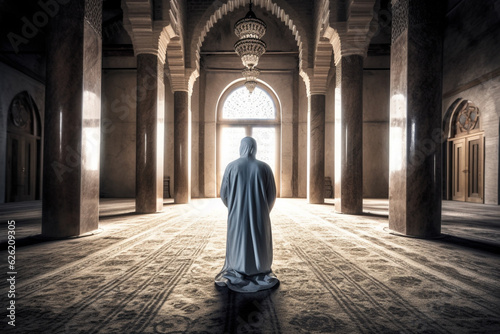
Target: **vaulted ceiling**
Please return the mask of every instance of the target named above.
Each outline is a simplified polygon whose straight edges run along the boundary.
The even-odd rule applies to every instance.
[[[355,54],[366,55],[370,41],[378,27],[378,10],[380,6],[380,0],[321,0],[311,1],[289,0],[253,0],[254,8],[261,13],[267,13],[267,17],[275,23],[277,22],[290,31],[298,50],[299,62],[299,70],[311,92],[324,92],[333,55],[336,63],[341,57]],[[157,54],[160,59],[166,62],[172,85],[174,90],[189,90],[192,84],[199,74],[200,64],[200,52],[210,32],[215,26],[224,27],[230,18],[239,17],[251,0],[190,0],[186,1],[174,0],[122,0],[121,6],[124,14],[124,25],[132,40],[135,54],[146,53]]]
[[[145,53],[156,54],[166,64],[165,69],[170,77],[173,90],[188,90],[199,74],[201,52],[209,50],[215,45],[215,39],[222,37],[217,31],[232,29],[232,23],[246,13],[250,0],[103,0],[103,56],[129,56]],[[253,0],[254,10],[270,26],[267,35],[268,50],[274,52],[298,52],[298,68],[310,91],[324,91],[333,56],[336,62],[343,56],[354,54],[365,55],[371,40],[376,52],[388,52],[390,41],[390,0]],[[46,28],[41,28],[37,34],[15,52],[6,37],[8,31],[20,32],[23,24],[22,16],[31,17],[41,8],[34,2],[4,1],[0,4],[2,36],[0,47],[2,60],[12,63],[21,62],[24,67],[31,69],[43,82]],[[231,51],[230,47],[236,37],[226,33],[233,39],[227,42],[223,41],[225,51]]]

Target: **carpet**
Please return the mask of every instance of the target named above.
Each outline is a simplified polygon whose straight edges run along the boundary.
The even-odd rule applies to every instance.
[[[397,236],[386,232],[387,217],[374,215],[357,216],[336,214],[332,205],[308,205],[302,199],[279,199],[272,213],[274,252],[273,270],[280,280],[280,285],[272,290],[251,294],[239,294],[214,285],[213,279],[224,263],[227,210],[218,199],[193,200],[190,205],[167,205],[161,214],[137,215],[127,211],[101,218],[102,233],[89,237],[29,244],[17,249],[16,260],[18,275],[16,285],[16,328],[9,326],[4,316],[0,326],[3,333],[316,333],[498,333],[500,329],[500,257],[496,252],[464,245],[445,235],[442,239],[426,240]],[[6,305],[7,282],[1,280],[2,304]],[[3,260],[3,273],[8,268]],[[2,258],[6,260],[6,252],[2,250]]]

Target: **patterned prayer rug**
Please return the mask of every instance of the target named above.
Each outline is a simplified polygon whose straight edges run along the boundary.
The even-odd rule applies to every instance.
[[[227,210],[218,199],[193,200],[190,205],[166,205],[162,214],[136,215],[129,211],[103,217],[101,222],[102,232],[89,237],[36,243],[18,248],[16,255],[17,272],[16,293],[16,328],[9,326],[4,315],[0,327],[1,333],[298,333],[500,333],[500,254],[462,244],[447,236],[432,241],[392,235],[386,231],[387,217],[374,215],[357,216],[336,214],[332,205],[307,205],[303,199],[279,199],[272,215],[274,250],[273,270],[280,280],[280,285],[272,290],[249,294],[240,294],[215,286],[213,280],[224,263]],[[7,283],[3,279],[0,284],[4,311]],[[2,270],[6,273],[6,252],[2,249]]]

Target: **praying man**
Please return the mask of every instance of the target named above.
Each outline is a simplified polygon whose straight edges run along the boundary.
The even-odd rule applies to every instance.
[[[239,292],[254,292],[274,287],[279,281],[271,269],[273,257],[273,247],[270,214],[276,199],[276,189],[275,180],[271,168],[265,162],[256,160],[257,144],[254,138],[246,137],[241,140],[240,151],[240,158],[228,164],[223,177],[220,193],[222,201],[228,208],[226,251],[225,263],[221,271],[215,278],[215,284],[222,286],[226,285],[229,289]]]

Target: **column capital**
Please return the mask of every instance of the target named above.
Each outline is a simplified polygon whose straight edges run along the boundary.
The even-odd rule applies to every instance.
[[[199,77],[199,73],[198,69],[186,68],[181,70],[180,68],[172,68],[172,66],[169,68],[165,67],[165,75],[169,78],[172,92],[182,92],[180,91],[188,92],[190,97],[192,94],[193,88],[197,78]]]
[[[153,20],[152,16],[151,1],[147,0],[142,0],[130,1],[124,0],[122,6],[124,14],[123,26],[131,37],[133,44],[135,55],[142,54],[152,54],[157,55],[163,64],[165,63],[167,54],[167,47],[172,48],[173,58],[173,63],[176,63],[175,59],[178,58],[182,59],[182,66],[184,66],[183,30],[176,15],[180,15],[177,7],[170,9],[175,13],[167,19],[159,20]],[[179,50],[182,54],[179,56]]]
[[[316,47],[314,66],[312,73],[310,85],[310,93],[313,95],[326,95],[327,88],[328,84],[328,77],[330,70],[333,51],[332,46],[328,39],[321,38]]]
[[[134,28],[128,20],[127,25],[124,21],[124,27],[132,38],[133,42],[134,54],[136,56],[140,54],[151,54],[156,55],[163,64],[166,62],[167,48],[172,42],[179,38],[176,34],[171,25],[164,26],[161,22],[155,22],[151,30]]]
[[[375,1],[371,0],[351,0],[345,9],[334,17],[331,13],[329,18],[323,18],[323,26],[321,30],[321,38],[328,39],[334,48],[335,65],[337,65],[342,57],[353,55],[359,55],[366,57],[367,52],[370,41],[377,29],[378,18],[374,10]],[[330,12],[338,12],[338,8],[334,7],[330,7]],[[336,4],[331,2],[330,6],[336,6]]]
[[[362,34],[358,32],[347,31],[347,27],[343,26],[341,30],[337,30],[330,27],[326,28],[323,36],[329,40],[333,48],[335,65],[338,65],[342,57],[354,55],[359,55],[363,57],[366,57],[369,44],[371,39],[375,32],[375,29],[371,29]],[[373,20],[370,25],[373,26]],[[340,27],[340,24],[336,25]]]
[[[330,67],[318,67],[314,68],[310,68],[300,71],[299,74],[304,81],[306,87],[306,91],[308,98],[312,95],[326,95],[327,90],[328,78],[329,71]]]

